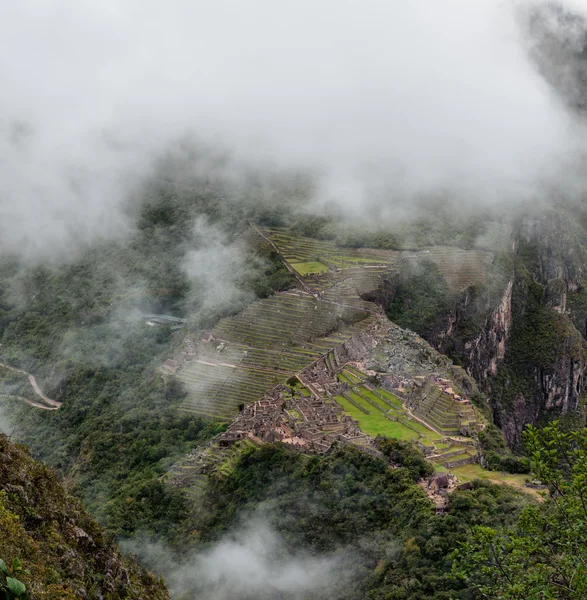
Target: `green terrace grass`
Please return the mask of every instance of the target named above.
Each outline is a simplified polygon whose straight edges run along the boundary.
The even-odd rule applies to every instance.
[[[366,409],[373,411],[371,415],[366,415],[342,396],[336,396],[334,399],[343,409],[347,413],[357,420],[362,431],[366,434],[374,437],[378,435],[381,435],[406,441],[417,439],[418,434],[397,421],[392,421],[388,419],[380,412],[375,409],[366,402]]]
[[[510,474],[487,470],[476,463],[453,468],[447,469],[441,465],[435,465],[435,472],[449,472],[455,474],[461,483],[471,481],[475,479],[481,479],[495,483],[502,484],[507,484],[532,495],[538,498],[542,498],[540,490],[525,487],[525,481],[532,479],[532,476],[528,474]]]
[[[449,449],[451,446],[452,445],[451,442],[439,442],[435,443],[435,445],[436,449],[440,452],[440,451]]]
[[[309,274],[321,273],[328,271],[328,267],[321,262],[313,261],[309,262],[291,263],[291,265],[300,275],[305,276]]]
[[[403,404],[400,398],[399,398],[393,394],[381,388],[377,388],[377,393],[382,397],[397,406],[401,408],[403,408]]]
[[[289,388],[293,391],[298,392],[303,396],[305,397],[309,397],[312,395],[310,390],[299,382]]]
[[[444,461],[451,462],[461,461],[459,460],[467,459],[471,457],[471,455],[465,452],[461,452],[463,453],[453,456],[448,457],[450,458],[445,458],[441,459]]]
[[[366,377],[365,376],[360,370],[353,366],[349,364],[345,365],[344,370],[349,372],[351,373],[362,380]]]
[[[351,385],[351,381],[343,374],[339,374],[341,373],[337,374],[337,378],[340,382],[349,384],[350,385]]]
[[[358,384],[362,382],[364,380],[358,377],[349,370],[345,368],[343,371],[344,376],[354,384]]]
[[[410,426],[417,430],[423,435],[428,438],[432,440],[440,440],[445,437],[431,430],[424,425],[414,420],[409,418],[409,417],[406,413],[403,418],[409,422]]]
[[[387,405],[373,392],[361,385],[348,393],[351,398],[373,414],[367,416],[343,397],[345,404],[343,408],[359,421],[361,429],[368,435],[375,435],[379,433],[383,435],[391,435],[383,431],[394,432],[393,437],[402,436],[398,439],[417,439],[419,433],[421,442],[428,446],[435,446],[444,437],[415,420],[411,419],[404,409],[397,397],[382,390],[376,390],[389,398],[394,398],[396,408],[391,408]],[[367,402],[364,398],[372,400],[386,412],[401,420],[393,422],[388,419],[372,405]],[[367,425],[367,429],[363,428],[363,424]],[[349,405],[354,410],[347,409]],[[341,397],[336,397],[337,402]]]
[[[365,398],[367,398],[373,402],[383,410],[387,413],[391,408],[382,400],[373,393],[366,388],[361,386],[355,389],[356,393]]]

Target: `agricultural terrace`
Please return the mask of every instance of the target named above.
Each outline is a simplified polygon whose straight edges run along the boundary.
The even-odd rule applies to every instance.
[[[376,290],[408,253],[389,250],[338,248],[333,241],[316,240],[294,235],[284,229],[263,229],[254,227],[250,231],[251,240],[256,239],[258,244],[271,245],[277,250],[288,267],[296,272],[303,289],[280,293],[254,303],[236,316],[222,319],[205,340],[186,340],[177,375],[187,388],[188,394],[182,409],[213,419],[230,420],[236,416],[241,406],[261,398],[266,391],[287,379],[373,323],[380,311],[374,303],[361,299],[365,293]],[[438,247],[421,253],[436,261],[448,280],[459,284],[484,272],[483,253],[468,253],[459,249]],[[455,273],[463,264],[470,274],[460,280]],[[379,426],[386,425],[399,431],[398,427],[382,422]],[[403,432],[404,438],[412,435],[408,432]]]
[[[437,377],[437,381],[429,379],[421,391],[416,394],[417,400],[413,402],[413,413],[434,428],[449,436],[459,436],[462,430],[476,431],[478,425],[474,409],[470,403],[459,402],[456,398],[460,398],[461,394],[453,389],[455,386]]]
[[[436,246],[417,252],[402,252],[402,261],[416,261],[426,258],[435,263],[438,269],[442,274],[450,287],[454,290],[462,290],[471,285],[484,283],[486,279],[486,269],[493,259],[493,255],[488,252],[477,250],[464,250],[456,247]]]
[[[266,391],[283,382],[334,347],[343,343],[356,333],[369,327],[377,317],[367,310],[352,310],[326,302],[305,291],[295,290],[276,294],[252,304],[236,316],[223,319],[200,341],[187,340],[178,375],[189,392],[182,409],[207,417],[220,420],[232,420],[238,413],[240,407],[262,397]]]
[[[475,462],[476,454],[472,441],[461,436],[459,430],[447,432],[429,426],[424,420],[420,420],[405,407],[400,396],[367,382],[367,376],[354,366],[346,365],[336,376],[339,382],[346,386],[345,390],[334,396],[334,400],[342,407],[345,412],[357,420],[361,430],[371,436],[381,435],[418,443],[430,460],[438,465],[447,466],[457,463],[464,464]]]
[[[308,279],[307,283],[313,291],[329,293],[335,297],[344,296],[348,293],[355,296],[378,288],[382,277],[401,267],[402,261],[415,261],[426,258],[434,262],[452,289],[461,290],[470,285],[484,282],[486,278],[486,268],[493,258],[491,253],[475,250],[464,250],[456,247],[438,246],[418,251],[399,251],[364,248],[349,248],[336,246],[335,242],[327,240],[317,240],[296,235],[284,228],[268,228],[258,230],[278,251],[285,262],[301,276]],[[334,289],[342,283],[345,289],[343,293]]]
[[[338,248],[333,241],[313,239],[291,234],[285,229],[273,229],[258,229],[260,236],[264,236],[265,241],[269,241],[278,252],[287,266],[303,278],[304,283],[312,292],[329,301],[362,308],[368,307],[360,298],[362,294],[376,290],[381,286],[383,276],[389,276],[402,254],[398,251],[361,248]]]

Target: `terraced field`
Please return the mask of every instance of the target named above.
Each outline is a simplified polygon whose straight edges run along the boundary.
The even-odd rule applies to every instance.
[[[380,311],[374,303],[363,300],[361,296],[380,287],[383,279],[397,267],[406,252],[387,250],[340,248],[333,242],[296,236],[283,229],[261,229],[251,227],[250,239],[264,246],[270,245],[279,252],[286,265],[298,275],[302,289],[277,294],[254,303],[235,317],[222,319],[212,331],[211,342],[193,341],[194,350],[183,359],[177,375],[189,391],[183,409],[218,420],[230,420],[237,414],[240,406],[260,398],[267,390],[284,381],[361,330],[371,325]],[[427,252],[451,281],[456,285],[479,275],[479,254],[448,248],[437,248]],[[451,264],[470,266],[471,275],[457,275],[458,268],[451,271]],[[441,430],[449,433],[454,430],[453,422],[443,420]]]
[[[396,262],[400,252],[391,250],[381,250],[361,248],[340,248],[331,240],[319,240],[291,234],[287,229],[277,228],[268,228],[261,231],[279,250],[284,259],[291,264],[297,264],[320,263],[328,267],[344,269],[356,266],[378,266],[386,267]]]
[[[493,258],[491,253],[477,250],[464,250],[459,248],[443,246],[438,246],[418,252],[404,252],[402,256],[403,260],[419,260],[426,258],[434,262],[452,289],[461,290],[473,284],[479,284],[485,282],[487,265],[491,263]]]
[[[387,276],[391,273],[400,258],[401,252],[389,250],[380,250],[361,248],[338,248],[333,241],[314,239],[293,235],[286,229],[259,229],[259,234],[277,250],[286,264],[304,278],[305,285],[314,293],[331,302],[370,309],[369,304],[360,299],[361,294],[375,290],[381,285],[382,277]]]
[[[476,250],[467,250],[446,246],[437,246],[419,251],[403,251],[337,247],[333,241],[312,239],[293,235],[286,229],[273,228],[260,231],[278,250],[286,262],[302,276],[330,271],[330,279],[317,275],[308,283],[313,290],[321,291],[346,281],[352,296],[376,289],[383,276],[400,267],[403,261],[415,261],[427,258],[435,263],[451,287],[456,290],[460,290],[472,284],[482,283],[486,277],[486,266],[492,262],[492,253]]]
[[[183,405],[184,410],[220,420],[229,420],[238,413],[239,406],[261,398],[267,390],[286,380],[322,355],[374,322],[375,316],[364,310],[355,311],[352,315],[345,308],[334,306],[304,291],[296,290],[277,294],[254,303],[236,316],[221,320],[211,333],[213,342],[198,342],[190,360],[184,363],[177,376],[186,386],[189,394]]]
[[[441,466],[451,465],[455,463],[467,464],[475,461],[476,453],[475,448],[461,442],[464,438],[451,439],[452,436],[461,436],[458,429],[451,429],[436,431],[437,427],[432,428],[414,418],[405,407],[401,399],[388,391],[371,385],[366,382],[366,377],[358,368],[347,364],[336,376],[339,381],[350,386],[349,390],[333,398],[343,410],[357,420],[362,431],[371,436],[381,435],[418,443],[434,463]],[[449,423],[452,427],[453,423],[450,419]],[[448,411],[446,407],[442,409]]]
[[[444,392],[437,385],[427,384],[423,390],[422,397],[413,410],[414,414],[422,420],[429,424],[434,428],[449,436],[459,436],[463,426],[473,429],[476,427],[476,417],[473,408],[468,404],[462,404],[458,402],[450,395]]]

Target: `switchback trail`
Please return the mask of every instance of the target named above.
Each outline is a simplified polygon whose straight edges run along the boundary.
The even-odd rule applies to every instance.
[[[35,392],[48,406],[41,405],[25,398],[19,396],[15,396],[28,404],[35,407],[47,410],[56,410],[60,408],[62,403],[58,401],[51,399],[44,395],[37,383],[35,377],[24,370],[16,368],[4,363],[0,362],[0,366],[9,370],[23,374],[27,376]]]
[[[59,407],[55,406],[49,406],[35,402],[27,398],[21,396],[5,394],[0,394],[0,398],[10,398],[20,400],[33,407],[44,410],[53,411],[58,410]]]

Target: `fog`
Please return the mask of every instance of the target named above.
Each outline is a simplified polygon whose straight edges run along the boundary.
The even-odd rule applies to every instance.
[[[14,425],[13,421],[8,412],[3,404],[6,401],[0,397],[0,432],[10,436],[14,431]]]
[[[104,236],[124,236],[134,226],[126,205],[137,185],[150,174],[154,158],[188,132],[250,160],[278,166],[306,166],[321,175],[315,201],[359,212],[376,199],[391,215],[400,202],[442,188],[464,206],[531,198],[569,178],[583,152],[584,129],[561,96],[546,82],[530,55],[532,46],[524,13],[541,2],[505,0],[414,0],[410,2],[309,0],[196,0],[153,1],[25,0],[0,5],[2,101],[0,105],[0,248],[40,258],[57,252],[61,257]],[[580,0],[566,0],[566,5],[585,13],[587,8]],[[583,189],[582,182],[574,182],[574,193]]]
[[[188,251],[182,266],[185,273],[194,284],[193,293],[197,294],[197,299],[188,299],[187,303],[196,301],[200,311],[204,312],[215,308],[226,311],[230,311],[231,307],[245,305],[255,299],[254,294],[238,286],[238,278],[261,269],[265,266],[261,258],[256,258],[245,252],[242,244],[238,241],[233,241],[219,229],[211,225],[203,218],[198,218],[194,226],[194,234],[199,243],[198,248]],[[191,314],[191,319],[197,319],[198,315]]]
[[[205,550],[191,555],[184,555],[180,560],[161,544],[156,543],[125,541],[122,545],[123,550],[134,552],[155,571],[163,572],[172,597],[176,600],[266,600],[300,600],[304,598],[341,598],[355,576],[350,555],[341,553],[331,556],[312,555],[302,552],[294,554],[288,551],[278,533],[263,519],[252,517],[245,526],[236,529]]]

